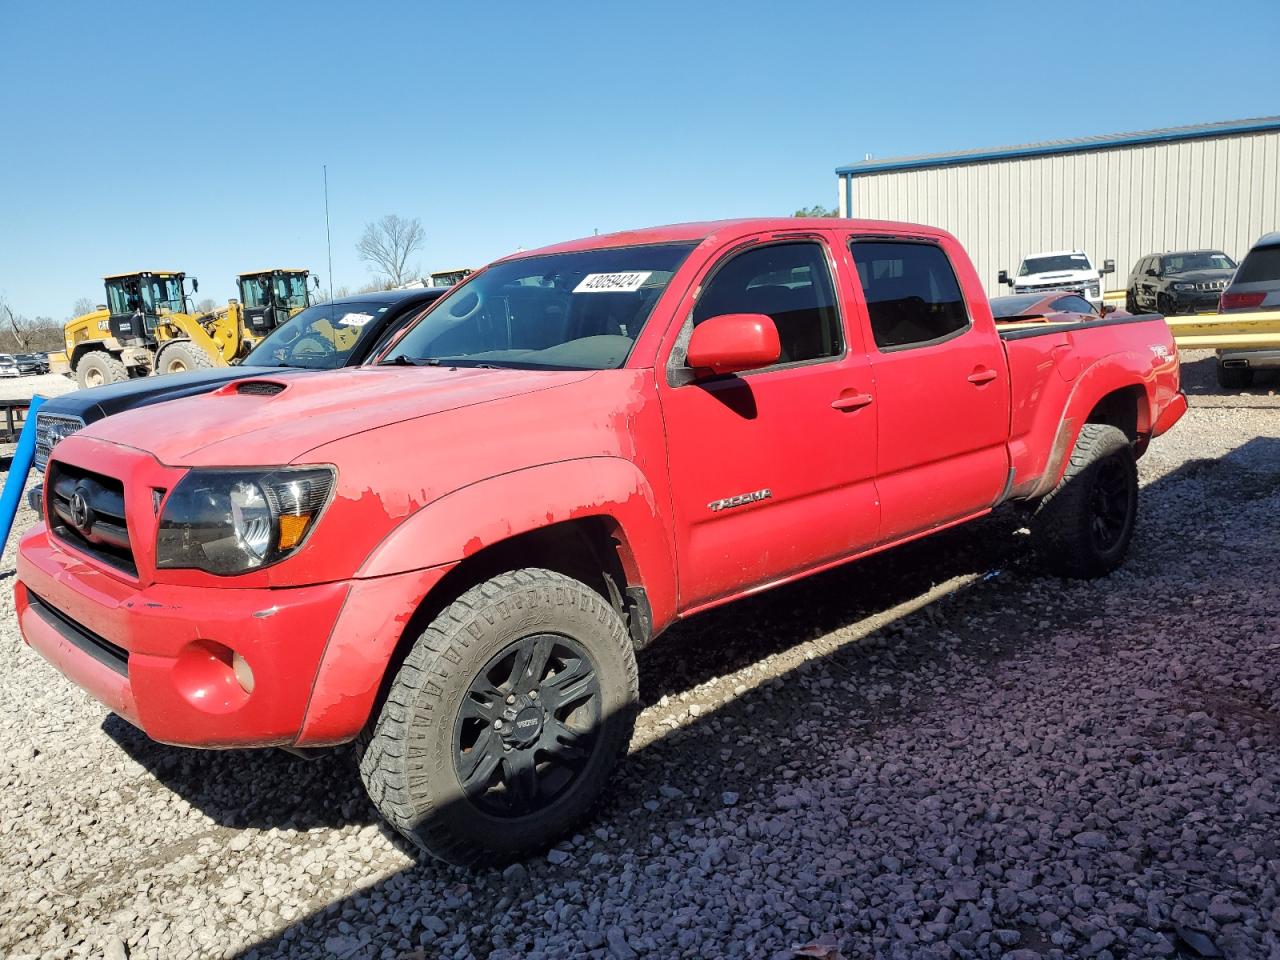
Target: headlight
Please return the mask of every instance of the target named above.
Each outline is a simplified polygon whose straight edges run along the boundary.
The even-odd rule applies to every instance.
[[[1186,291],[1195,289],[1195,283],[1176,283],[1173,285],[1175,290]]]
[[[194,568],[221,575],[239,574],[283,560],[302,545],[327,503],[336,477],[330,466],[252,470],[191,470],[175,487],[166,499],[157,534],[156,563],[158,568]]]
[[[1092,297],[1098,297],[1100,294],[1100,285],[1097,283],[1093,283],[1088,288],[1088,294]]]

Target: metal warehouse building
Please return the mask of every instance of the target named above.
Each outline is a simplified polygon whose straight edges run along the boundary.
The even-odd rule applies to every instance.
[[[999,269],[1015,270],[1024,255],[1046,250],[1084,249],[1099,267],[1105,259],[1114,259],[1117,273],[1103,282],[1108,289],[1122,288],[1136,259],[1148,253],[1193,248],[1217,248],[1239,260],[1261,234],[1280,228],[1280,116],[1007,147],[859,162],[837,168],[840,215],[865,218],[903,220],[943,227],[956,235],[969,252],[990,296],[1008,291],[996,282]]]

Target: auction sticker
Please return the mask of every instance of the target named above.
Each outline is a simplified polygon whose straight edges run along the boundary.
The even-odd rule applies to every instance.
[[[641,271],[639,272],[595,273],[586,275],[574,289],[573,293],[599,293],[636,292],[651,275],[652,271]]]
[[[352,326],[361,327],[367,324],[372,318],[372,314],[354,312],[344,314],[337,322],[345,326]]]

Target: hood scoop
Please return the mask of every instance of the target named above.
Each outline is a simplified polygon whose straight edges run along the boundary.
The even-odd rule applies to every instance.
[[[286,384],[277,381],[263,380],[243,380],[232,385],[234,392],[241,395],[272,396],[280,393],[286,389]]]

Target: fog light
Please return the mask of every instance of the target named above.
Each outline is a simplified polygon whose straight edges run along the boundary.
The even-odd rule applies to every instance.
[[[232,659],[232,665],[233,671],[237,680],[246,693],[252,693],[254,686],[254,678],[252,670],[245,659],[238,653],[234,653]]]

